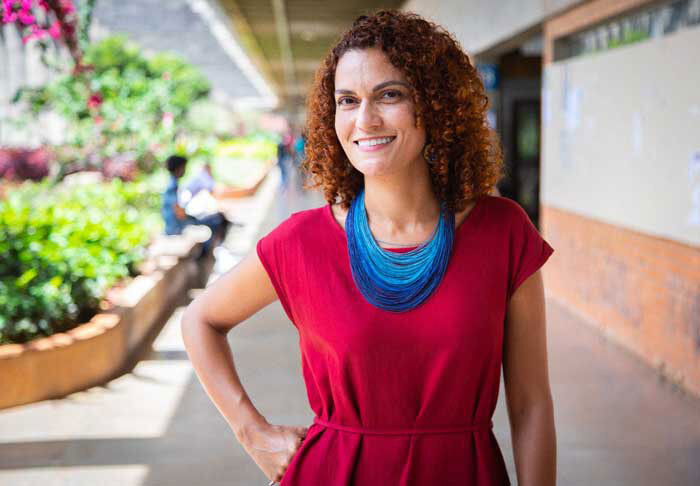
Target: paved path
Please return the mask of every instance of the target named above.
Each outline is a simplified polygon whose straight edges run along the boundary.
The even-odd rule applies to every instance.
[[[201,486],[264,485],[267,481],[238,443],[201,388],[187,360],[179,334],[180,307],[173,315],[154,344],[154,352],[131,373],[109,383],[61,400],[49,401],[0,412],[0,485],[89,486]],[[648,367],[606,341],[556,302],[548,301],[550,372],[556,409],[559,485],[690,486],[700,484],[700,402],[659,381]],[[230,332],[230,340],[240,376],[256,405],[272,423],[309,424],[311,420],[301,374],[296,332],[276,302]],[[237,261],[246,244],[251,245],[291,212],[324,204],[318,195],[302,197],[292,190],[283,197],[278,194],[269,212],[264,201],[251,201],[230,209],[249,224],[247,229],[232,233],[227,243],[230,251],[221,253],[217,269],[221,273]],[[513,484],[515,479],[503,389],[494,420],[496,434],[507,461]],[[268,217],[258,225],[265,211]]]

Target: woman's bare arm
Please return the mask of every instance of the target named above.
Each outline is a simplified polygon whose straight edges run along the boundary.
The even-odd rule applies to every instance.
[[[235,369],[230,348],[226,339],[228,331],[254,314],[277,298],[275,291],[256,253],[251,252],[232,269],[203,291],[186,309],[183,315],[181,325],[183,340],[191,362],[204,388],[237,436],[245,435],[248,426],[252,426],[264,419],[253,406],[241,384]]]
[[[237,438],[268,478],[279,480],[306,433],[306,429],[301,427],[276,426],[269,424],[254,406],[243,387],[237,374],[232,354],[226,338],[228,331],[277,299],[275,290],[256,252],[252,251],[232,269],[207,288],[188,306],[183,315],[181,325],[183,340],[192,365],[205,390],[227,422]]]
[[[541,272],[538,270],[521,284],[509,301],[507,309],[503,364],[507,406],[510,423],[517,477],[519,486],[554,486],[556,482],[556,439],[551,392],[549,383],[546,344],[546,323],[544,293]]]

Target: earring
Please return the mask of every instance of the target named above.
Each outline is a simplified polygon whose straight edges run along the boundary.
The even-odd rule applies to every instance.
[[[431,144],[426,144],[423,151],[423,155],[425,160],[430,164],[434,163],[434,158],[432,154],[431,153],[432,148]]]

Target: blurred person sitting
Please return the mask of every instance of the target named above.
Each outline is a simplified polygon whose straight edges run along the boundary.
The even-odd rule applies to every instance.
[[[212,235],[204,246],[204,252],[208,251],[214,239],[223,240],[226,234],[228,222],[221,212],[215,209],[208,208],[204,210],[193,211],[191,205],[195,200],[188,189],[188,194],[179,194],[179,179],[184,175],[187,164],[187,158],[172,154],[166,161],[166,166],[171,175],[170,181],[163,194],[161,211],[165,224],[165,234],[170,235],[180,235],[186,225],[204,225],[210,228]],[[201,188],[197,193],[203,192]]]
[[[201,191],[205,190],[212,194],[214,193],[215,183],[212,174],[211,164],[207,162],[203,164],[196,176],[189,181],[185,186],[185,189],[194,197]]]
[[[215,185],[210,164],[206,163],[199,169],[198,173],[185,184],[183,189],[178,196],[178,200],[184,208],[187,215],[197,219],[203,219],[219,213],[218,204],[213,195],[215,191]]]

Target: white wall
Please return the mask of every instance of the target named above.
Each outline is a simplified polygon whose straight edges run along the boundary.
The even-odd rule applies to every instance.
[[[544,18],[582,1],[580,0],[419,0],[408,0],[401,10],[415,12],[440,24],[455,35],[465,50],[471,55],[477,54],[542,22]]]
[[[24,86],[33,87],[43,85],[58,74],[46,67],[41,61],[41,53],[36,40],[23,44],[20,36],[13,25],[0,26],[4,35],[0,39],[0,145],[30,147],[48,143],[59,143],[64,137],[65,122],[56,115],[48,114],[41,116],[37,123],[27,119],[28,125],[20,127],[10,121],[19,119],[25,110],[23,105],[10,103],[19,88]],[[59,50],[51,49],[47,56],[57,62],[67,62],[68,52],[64,47]]]
[[[663,37],[600,53],[551,64],[544,71],[542,98],[542,162],[541,201],[545,204],[627,228],[693,245],[700,245],[700,62],[700,26]]]

